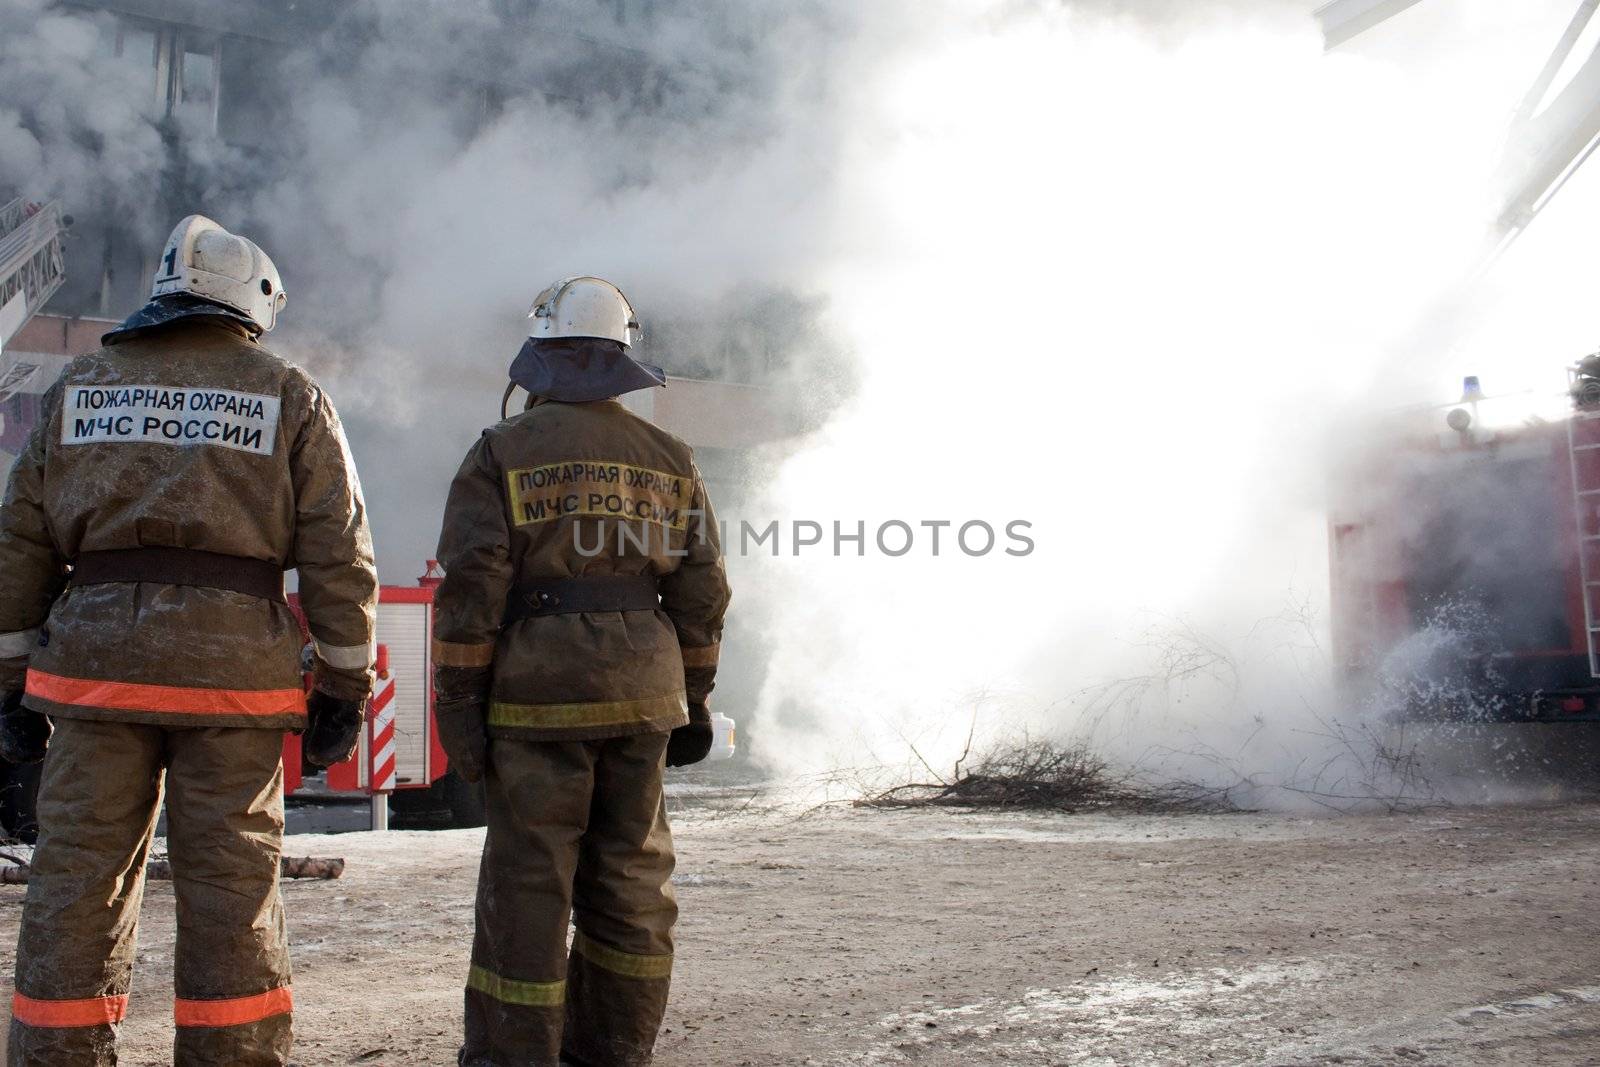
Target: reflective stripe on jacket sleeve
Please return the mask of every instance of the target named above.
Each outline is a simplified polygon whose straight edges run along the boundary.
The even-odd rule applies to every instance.
[[[346,670],[361,670],[372,666],[375,660],[373,644],[363,644],[347,646],[331,645],[313,637],[317,655],[332,668]]]
[[[488,667],[493,663],[496,646],[493,642],[466,644],[445,641],[435,638],[431,644],[434,666],[464,668]]]

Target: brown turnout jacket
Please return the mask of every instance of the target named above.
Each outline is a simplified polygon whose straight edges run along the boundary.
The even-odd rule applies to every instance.
[[[689,445],[631,413],[614,399],[583,403],[544,402],[484,432],[462,464],[450,491],[438,554],[447,576],[436,594],[434,662],[443,668],[493,668],[487,720],[490,735],[529,739],[594,739],[668,730],[687,723],[687,704],[705,702],[713,685],[723,621],[729,597],[716,521]],[[645,574],[659,578],[660,610],[606,611],[543,615],[502,624],[514,587],[531,579]]]
[[[46,397],[43,419],[13,469],[0,518],[0,687],[15,690],[26,680],[26,705],[56,716],[173,725],[297,727],[305,724],[305,702],[300,673],[301,629],[285,604],[217,588],[127,582],[65,587],[65,568],[80,552],[171,546],[263,561],[299,571],[299,595],[317,650],[317,686],[336,696],[359,699],[367,693],[378,586],[361,490],[337,415],[325,394],[305,372],[273,355],[223,319],[188,319],[75,359]]]

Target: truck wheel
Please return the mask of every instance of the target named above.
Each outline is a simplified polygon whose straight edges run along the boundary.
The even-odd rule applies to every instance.
[[[457,828],[471,828],[485,826],[487,819],[487,802],[485,785],[481,781],[477,783],[468,783],[456,773],[450,772],[446,777],[446,799],[451,812],[453,826]]]

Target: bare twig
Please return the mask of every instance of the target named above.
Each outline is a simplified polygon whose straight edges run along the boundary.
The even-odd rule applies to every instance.
[[[1046,740],[1028,738],[980,756],[970,770],[961,767],[971,754],[966,752],[949,778],[934,773],[932,781],[911,781],[880,790],[855,802],[861,806],[885,808],[914,808],[940,806],[981,807],[1066,811],[1187,812],[1231,810],[1225,791],[1184,784],[1150,784],[1114,770],[1082,742],[1065,745]]]

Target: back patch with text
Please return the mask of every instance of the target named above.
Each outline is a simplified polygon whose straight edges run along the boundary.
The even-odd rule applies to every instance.
[[[547,522],[569,516],[602,517],[658,523],[672,529],[685,529],[692,496],[692,483],[687,477],[666,472],[612,462],[575,460],[507,472],[510,509],[516,526]]]
[[[63,403],[61,444],[70,445],[109,443],[151,443],[175,445],[218,446],[264,456],[274,454],[280,409],[279,397],[217,389],[148,385],[140,386],[68,386]]]

